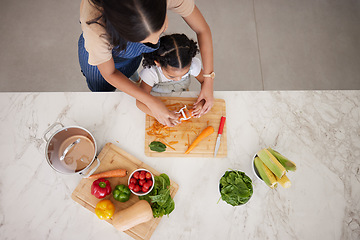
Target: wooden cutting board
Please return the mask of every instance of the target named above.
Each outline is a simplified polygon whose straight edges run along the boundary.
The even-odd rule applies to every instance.
[[[164,139],[160,139],[147,133],[156,120],[152,117],[146,114],[145,133],[145,155],[151,157],[213,157],[218,130],[220,123],[221,116],[226,117],[226,105],[224,99],[214,99],[214,105],[211,110],[200,118],[193,118],[176,126],[169,129],[169,136]],[[161,99],[169,109],[178,111],[182,106],[186,105],[189,110],[197,99],[195,98],[169,97],[161,97]],[[201,131],[210,125],[214,127],[214,133],[201,142],[188,154],[184,154],[189,144],[191,144]],[[225,122],[219,150],[216,157],[219,158],[227,156],[227,137],[226,122]],[[165,152],[161,152],[161,153],[153,151],[147,146],[154,140],[163,142],[171,146],[173,148],[167,147]]]
[[[122,178],[107,178],[110,182],[112,189],[119,184],[127,184],[129,175],[135,170],[139,168],[147,169],[155,175],[161,175],[158,171],[145,164],[136,158],[115,145],[111,143],[107,143],[98,156],[101,163],[99,167],[95,172],[96,173],[122,168],[127,169],[128,175]],[[75,201],[92,212],[94,212],[95,206],[100,200],[91,195],[91,186],[94,179],[87,179],[83,178],[73,192],[71,197]],[[145,240],[149,239],[155,230],[161,219],[162,218],[154,218],[154,219],[136,226],[124,232],[137,240]],[[115,213],[129,207],[138,201],[139,201],[138,197],[132,194],[129,200],[124,203],[114,200],[111,194],[103,199],[109,199],[115,206]],[[170,180],[171,182],[170,194],[173,199],[179,187],[174,181]],[[113,219],[106,220],[111,224],[112,224]]]

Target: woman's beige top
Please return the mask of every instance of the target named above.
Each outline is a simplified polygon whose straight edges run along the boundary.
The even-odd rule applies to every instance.
[[[100,12],[88,0],[82,0],[80,7],[80,17],[81,27],[83,32],[83,36],[85,41],[85,48],[89,54],[89,58],[88,63],[91,65],[98,65],[107,61],[112,58],[112,50],[113,46],[111,45],[109,39],[105,36],[107,36],[105,28],[98,24],[92,24],[88,25],[86,22],[100,16]],[[195,5],[194,0],[167,0],[167,8],[177,13],[183,17],[186,17],[191,14],[193,10]]]

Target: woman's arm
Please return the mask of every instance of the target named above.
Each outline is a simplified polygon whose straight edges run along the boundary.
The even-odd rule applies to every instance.
[[[153,116],[151,110],[142,102],[137,99],[136,102],[137,107],[142,111],[147,114],[151,116]],[[140,84],[140,88],[144,90],[146,92],[150,94],[152,87],[147,84],[146,83],[142,81]]]
[[[202,68],[200,72],[198,75],[198,76],[195,77],[199,82],[201,85],[204,81],[204,75],[203,77],[204,72]]]
[[[208,74],[212,73],[214,69],[213,62],[213,49],[211,31],[207,23],[199,10],[195,4],[193,12],[188,16],[184,18],[185,22],[196,32],[203,64],[203,74]],[[215,80],[209,77],[205,77],[202,85],[200,93],[195,105],[199,103],[200,101],[204,99],[205,103],[200,113],[200,115],[207,113],[212,107],[214,103],[213,90],[213,81]]]
[[[141,102],[146,104],[147,107],[151,110],[152,114],[161,124],[166,125],[170,127],[175,125],[172,122],[177,119],[176,115],[168,110],[163,102],[159,99],[151,95],[143,89],[140,88],[131,82],[128,78],[115,68],[113,59],[110,60],[97,66],[101,74],[105,80],[118,89],[126,93],[135,98]]]

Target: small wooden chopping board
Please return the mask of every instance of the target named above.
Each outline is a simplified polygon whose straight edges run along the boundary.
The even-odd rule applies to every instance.
[[[213,157],[217,135],[220,123],[220,120],[222,116],[226,117],[226,107],[225,100],[221,99],[215,99],[214,104],[211,110],[200,118],[192,118],[189,120],[169,129],[169,136],[164,139],[160,139],[155,136],[152,136],[147,133],[156,120],[156,119],[146,114],[145,133],[145,155],[151,157]],[[180,110],[181,106],[186,105],[188,109],[192,108],[193,104],[198,99],[194,98],[170,97],[160,97],[160,98],[170,110]],[[200,133],[200,132],[208,126],[214,126],[214,133],[212,134],[197,145],[189,154],[185,154],[185,152],[188,147]],[[226,122],[221,139],[221,143],[216,158],[227,157],[227,139]],[[153,141],[160,141],[171,146],[172,147],[167,147],[165,152],[157,152],[150,150],[149,145]]]
[[[141,168],[147,169],[155,175],[161,175],[158,171],[145,164],[136,158],[115,145],[111,143],[107,143],[98,156],[98,158],[101,162],[100,167],[94,172],[97,173],[122,168],[127,170],[128,172],[127,176],[122,178],[107,178],[111,185],[112,189],[119,184],[127,185],[129,175],[135,170]],[[94,179],[88,179],[84,178],[80,182],[71,195],[72,199],[84,207],[94,213],[95,206],[100,200],[91,194],[91,186]],[[145,240],[149,239],[155,230],[161,219],[162,218],[154,218],[149,221],[136,226],[124,232],[137,240]],[[127,202],[119,202],[113,199],[112,194],[111,194],[103,199],[109,199],[115,206],[115,213],[129,207],[140,200],[133,193]],[[179,186],[170,178],[171,183],[170,192],[171,197],[174,198]],[[106,220],[111,224],[112,224],[113,219]]]

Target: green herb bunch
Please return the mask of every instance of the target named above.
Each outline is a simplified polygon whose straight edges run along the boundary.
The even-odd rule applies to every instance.
[[[220,180],[220,187],[221,199],[231,205],[236,206],[244,204],[249,201],[253,193],[252,181],[244,172],[238,171],[232,170],[234,171],[226,171]]]
[[[141,200],[145,200],[149,202],[152,208],[154,218],[161,217],[164,215],[169,215],[175,208],[175,203],[171,197],[170,194],[170,181],[169,177],[165,174],[164,173],[158,176],[154,176],[155,183],[153,188],[151,192],[148,194],[144,196],[139,196],[140,201]]]

